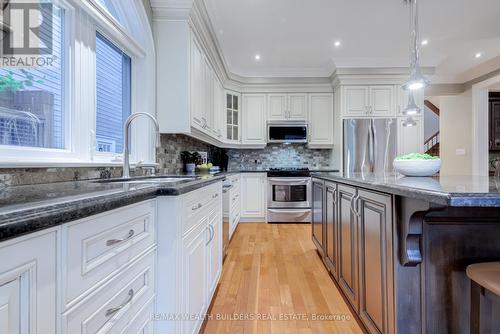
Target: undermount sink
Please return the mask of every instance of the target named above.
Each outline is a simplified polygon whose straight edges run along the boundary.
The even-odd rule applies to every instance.
[[[156,176],[152,177],[147,177],[129,178],[125,179],[121,178],[101,180],[96,181],[102,183],[126,183],[130,184],[141,183],[176,183],[188,181],[192,181],[197,179],[197,177],[186,177],[164,176]]]

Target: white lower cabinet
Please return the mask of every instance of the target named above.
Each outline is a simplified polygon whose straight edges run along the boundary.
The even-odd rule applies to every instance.
[[[180,196],[168,196],[138,203],[65,224],[60,227],[0,243],[0,334],[91,334],[118,333],[122,334],[151,333],[198,333],[216,289],[222,269],[222,181]]]
[[[266,197],[267,173],[241,173],[241,218],[250,221],[260,222],[261,221],[265,221],[266,213]]]
[[[240,186],[240,174],[237,174],[228,176],[228,179],[231,185],[226,196],[228,196],[227,202],[224,202],[224,210],[223,215],[228,219],[229,239],[231,239],[239,223],[241,215]]]
[[[214,294],[221,273],[222,265],[222,181],[180,196],[158,198],[158,244],[157,281],[156,314],[166,317],[154,322],[156,333],[178,333],[187,334],[198,333],[204,320],[204,315],[207,311]]]
[[[0,333],[5,334],[56,333],[56,243],[56,232],[52,231],[32,237],[24,237],[4,242],[0,245]]]
[[[155,225],[156,217],[156,200],[149,200],[65,224],[60,227],[0,243],[0,318],[0,334],[41,334],[152,333],[151,315],[154,311],[156,251]]]
[[[208,264],[207,261],[207,247],[208,217],[200,221],[200,229],[194,231],[182,240],[182,246],[184,253],[182,263],[184,263],[184,268],[182,275],[184,282],[183,292],[184,300],[184,305],[182,314],[186,314],[191,318],[184,322],[182,333],[197,333],[200,325],[202,315],[207,306],[206,302],[208,289],[207,288],[206,280]]]
[[[149,253],[138,259],[121,273],[101,286],[93,290],[91,294],[81,303],[64,313],[62,317],[62,333],[66,334],[109,333],[128,333],[127,328],[132,325],[132,320],[141,312],[142,308],[154,298],[155,292],[155,253],[152,249]]]

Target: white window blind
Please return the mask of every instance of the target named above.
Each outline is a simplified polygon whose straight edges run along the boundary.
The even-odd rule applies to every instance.
[[[131,58],[99,33],[97,33],[96,40],[96,95],[97,99],[96,122],[96,149],[101,152],[123,153],[123,126],[124,122],[131,112]]]

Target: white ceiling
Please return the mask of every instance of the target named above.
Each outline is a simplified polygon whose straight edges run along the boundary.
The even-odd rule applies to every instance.
[[[366,67],[404,67],[408,65],[409,41],[409,17],[407,5],[401,0],[204,0],[226,63],[233,74],[249,77],[314,77],[331,75],[335,68]],[[441,83],[464,82],[492,70],[494,66],[500,67],[500,0],[420,0],[420,25],[421,37],[429,40],[429,44],[421,49],[422,66],[436,67],[436,76],[432,79]],[[332,44],[339,39],[342,44],[338,49]],[[261,61],[254,61],[255,54],[261,54]],[[480,51],[483,57],[477,59],[473,56]]]

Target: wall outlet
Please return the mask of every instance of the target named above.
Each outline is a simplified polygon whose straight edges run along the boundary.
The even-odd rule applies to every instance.
[[[456,149],[456,155],[459,156],[465,156],[466,154],[466,150],[463,148],[460,148]]]

